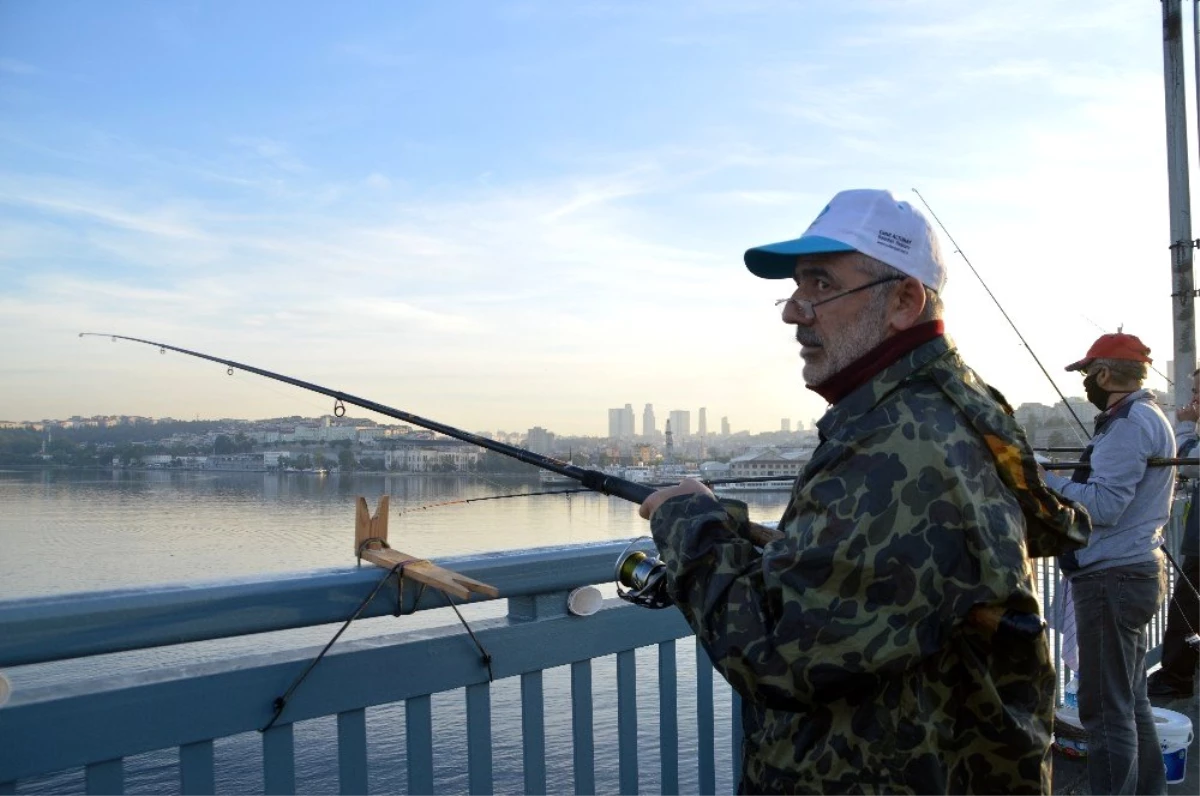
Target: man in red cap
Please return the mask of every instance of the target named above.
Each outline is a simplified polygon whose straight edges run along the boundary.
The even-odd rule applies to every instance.
[[[1058,559],[1073,596],[1079,647],[1079,717],[1088,735],[1088,772],[1092,794],[1166,794],[1164,767],[1145,677],[1146,627],[1166,593],[1162,529],[1168,521],[1175,478],[1171,468],[1147,467],[1149,458],[1175,456],[1174,430],[1149,391],[1143,389],[1151,351],[1134,335],[1118,333],[1100,336],[1082,359],[1066,367],[1083,373],[1086,396],[1099,410],[1093,438],[1081,459],[1091,467],[1076,469],[1072,478],[1045,472],[1045,483],[1064,496],[1086,507],[1094,525],[1087,546]]]

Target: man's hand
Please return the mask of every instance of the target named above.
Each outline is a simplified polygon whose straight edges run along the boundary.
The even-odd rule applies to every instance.
[[[693,494],[705,494],[711,497],[715,497],[711,490],[700,481],[693,479],[685,479],[676,485],[659,489],[651,494],[640,506],[638,513],[644,519],[650,519],[656,509],[664,502],[670,498],[678,495]]]
[[[1200,405],[1197,401],[1193,401],[1187,405],[1179,408],[1176,412],[1176,417],[1178,421],[1196,422],[1200,419]]]

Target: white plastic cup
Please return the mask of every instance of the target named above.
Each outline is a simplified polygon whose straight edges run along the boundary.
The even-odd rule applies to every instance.
[[[602,605],[603,598],[599,589],[594,586],[583,586],[570,591],[567,600],[568,611],[574,616],[589,616],[596,613]]]

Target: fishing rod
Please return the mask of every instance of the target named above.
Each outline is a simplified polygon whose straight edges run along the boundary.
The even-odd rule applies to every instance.
[[[114,341],[121,340],[143,344],[159,348],[160,352],[172,351],[225,365],[229,375],[241,370],[334,398],[333,414],[337,417],[344,416],[346,403],[431,430],[559,474],[579,482],[589,489],[640,504],[653,492],[654,488],[622,479],[596,470],[588,470],[563,461],[481,436],[361,397],[246,364],[159,342],[116,334],[82,332],[79,336],[108,337]]]
[[[1146,467],[1162,467],[1195,466],[1200,465],[1200,458],[1187,457],[1179,458],[1151,457],[1146,460]],[[1074,462],[1050,462],[1040,463],[1039,466],[1046,470],[1081,469],[1091,469],[1091,463],[1076,461]]]
[[[79,337],[108,337],[115,341],[124,340],[156,347],[163,353],[168,350],[226,365],[229,376],[238,369],[335,398],[333,413],[337,418],[345,415],[345,404],[353,405],[419,426],[519,460],[525,463],[563,475],[579,482],[588,489],[639,504],[657,488],[668,484],[640,484],[599,471],[582,468],[560,460],[464,431],[460,429],[367,399],[250,365],[155,341],[115,334],[82,332]],[[786,476],[755,476],[740,478],[706,480],[705,483],[717,484],[780,480]]]
[[[1085,440],[1092,436],[1033,350],[1029,345],[1019,330],[968,258],[949,232],[917,189],[913,190],[950,241],[954,247],[955,253],[959,254],[977,278],[995,304],[1043,373],[1051,384],[1063,403],[1083,432]]]
[[[225,365],[229,375],[240,370],[331,397],[335,400],[333,412],[336,417],[344,416],[346,403],[428,429],[575,480],[590,490],[640,504],[655,491],[656,487],[632,482],[600,471],[587,469],[524,449],[484,437],[358,396],[243,363],[160,342],[118,334],[81,332],[80,337],[108,337],[114,342],[121,340],[157,347],[162,354],[171,351]],[[632,570],[622,566],[626,562],[618,561],[618,576],[624,573],[631,579],[624,584],[629,586],[629,591],[623,592],[618,584],[618,592],[624,599],[645,607],[659,608],[671,604],[665,593],[665,564],[643,553],[638,560],[651,560],[655,565],[653,575],[634,581]],[[751,542],[759,546],[765,545],[783,536],[778,531],[755,523],[749,523],[748,536]]]
[[[117,334],[81,332],[80,337],[107,337],[157,347],[162,354],[171,351],[225,365],[229,375],[241,370],[331,397],[335,400],[334,416],[343,417],[346,403],[431,430],[559,474],[577,481],[590,490],[640,504],[657,489],[653,486],[640,484],[598,471],[583,468],[521,448],[496,441],[361,397],[246,364],[159,342]],[[666,588],[666,564],[653,552],[634,549],[635,541],[619,556],[615,569],[618,596],[632,603],[646,608],[664,608],[673,604]],[[966,618],[969,623],[990,632],[1000,632],[1023,638],[1035,637],[1044,631],[1045,623],[1040,616],[994,606],[979,605],[972,608]],[[746,537],[757,546],[762,547],[783,538],[784,534],[777,529],[751,522],[746,526]]]

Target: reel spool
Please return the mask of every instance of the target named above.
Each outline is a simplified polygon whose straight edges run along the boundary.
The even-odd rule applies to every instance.
[[[659,557],[651,537],[639,537],[628,545],[618,558],[614,575],[618,597],[641,607],[656,609],[666,608],[674,604],[666,592],[666,565]]]

